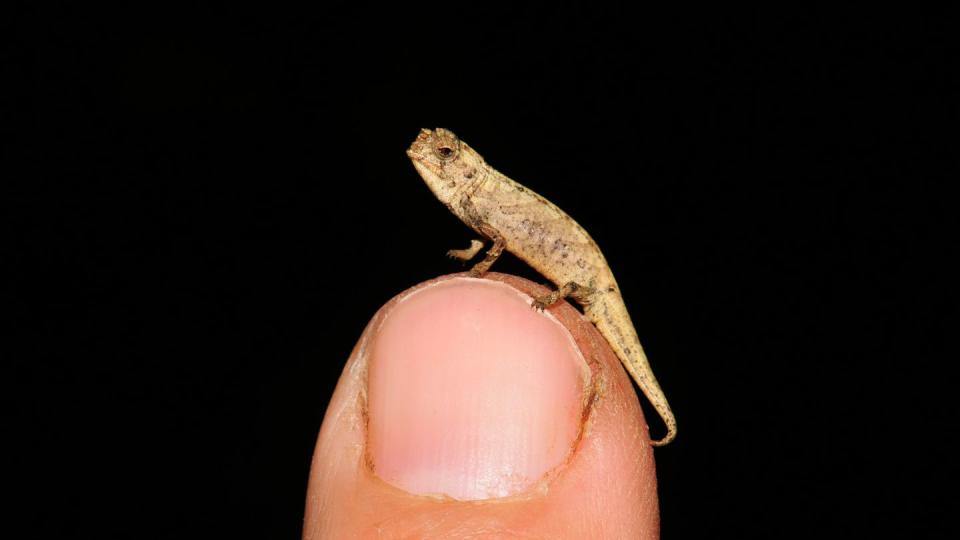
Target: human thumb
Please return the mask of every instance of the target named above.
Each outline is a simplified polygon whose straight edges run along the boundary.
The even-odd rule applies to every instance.
[[[441,277],[401,293],[375,314],[347,363],[326,413],[312,461],[303,538],[657,538],[659,526],[654,462],[646,426],[633,388],[608,345],[589,322],[565,301],[541,313],[530,308],[531,296],[548,292],[544,288],[516,277],[491,273],[482,280],[459,275]]]

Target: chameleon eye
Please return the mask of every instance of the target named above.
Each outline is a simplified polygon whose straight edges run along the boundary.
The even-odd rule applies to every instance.
[[[434,133],[435,137],[432,147],[434,154],[442,161],[446,161],[454,159],[458,155],[459,145],[459,141],[455,135],[451,132],[442,128],[438,128]]]

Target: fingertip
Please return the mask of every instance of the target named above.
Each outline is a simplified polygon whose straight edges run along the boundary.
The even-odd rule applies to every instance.
[[[517,276],[487,273],[481,281],[460,275],[441,277],[401,293],[375,315],[347,363],[325,416],[312,465],[304,530],[304,538],[336,538],[388,530],[412,536],[431,531],[487,531],[561,538],[602,537],[656,538],[658,523],[655,471],[651,446],[636,394],[608,345],[578,311],[563,302],[540,314],[529,308],[531,298],[549,291]],[[521,338],[528,317],[551,320],[562,332],[540,336],[550,345],[540,351],[523,348],[542,340]],[[435,296],[430,302],[404,313],[396,307],[433,286]],[[507,284],[511,290],[499,299],[465,297],[504,294]],[[468,349],[457,344],[465,338],[475,340]],[[573,342],[573,356],[559,346]],[[478,324],[473,333],[455,333],[459,330]],[[563,411],[558,402],[575,403]],[[510,415],[513,408],[530,413]],[[520,293],[522,312],[515,312]],[[550,438],[551,445],[536,444]],[[525,362],[529,370],[516,369]],[[412,301],[404,309],[417,307]]]

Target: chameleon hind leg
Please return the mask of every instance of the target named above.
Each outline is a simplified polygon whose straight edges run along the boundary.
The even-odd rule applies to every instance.
[[[568,282],[558,289],[548,294],[535,298],[532,304],[533,309],[541,311],[553,304],[564,298],[571,297],[578,301],[580,304],[585,306],[589,304],[593,295],[596,291],[594,288],[582,285],[572,281]]]

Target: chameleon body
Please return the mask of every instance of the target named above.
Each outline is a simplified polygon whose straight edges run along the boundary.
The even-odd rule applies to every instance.
[[[484,259],[473,266],[470,275],[479,276],[486,272],[505,249],[524,261],[559,287],[557,291],[534,300],[533,307],[542,309],[565,297],[572,297],[583,306],[585,316],[596,326],[666,424],[668,434],[651,444],[661,446],[673,441],[677,431],[675,417],[651,369],[624,303],[615,279],[601,251],[586,231],[562,210],[541,196],[490,167],[479,154],[448,130],[439,128],[434,130],[423,129],[407,152],[415,167],[434,194],[456,215],[479,234],[493,242]],[[482,245],[475,240],[470,248],[450,251],[449,255],[466,261],[478,253]]]

